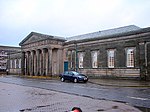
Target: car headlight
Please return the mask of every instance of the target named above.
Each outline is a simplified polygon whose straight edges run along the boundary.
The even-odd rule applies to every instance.
[[[78,78],[82,78],[82,76],[78,76]]]

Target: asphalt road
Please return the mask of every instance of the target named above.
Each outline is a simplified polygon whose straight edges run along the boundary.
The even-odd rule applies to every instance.
[[[1,82],[11,83],[15,84],[20,85],[31,87],[35,87],[50,90],[57,91],[66,93],[73,94],[81,96],[90,97],[96,99],[103,99],[115,101],[124,102],[130,104],[131,106],[135,106],[142,107],[150,108],[150,88],[140,88],[114,87],[102,86],[90,83],[77,83],[67,82],[63,82],[56,80],[35,79],[22,78],[11,76],[1,76],[0,79]]]

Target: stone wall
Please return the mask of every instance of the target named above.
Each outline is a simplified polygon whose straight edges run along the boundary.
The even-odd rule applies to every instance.
[[[78,71],[81,73],[88,75],[90,77],[98,77],[113,78],[111,77],[118,78],[139,78],[140,76],[140,69],[120,69],[122,68],[118,69],[105,69],[101,68],[103,69],[79,69]]]
[[[86,74],[90,76],[104,76],[123,77],[140,77],[138,78],[144,77],[147,75],[146,77],[150,77],[150,43],[149,45],[150,39],[150,33],[148,32],[145,33],[133,34],[132,35],[116,37],[104,39],[98,38],[94,40],[94,39],[75,41],[71,43],[71,42],[66,43],[65,49],[67,49],[69,53],[70,52],[75,51],[76,54],[78,54],[80,52],[84,52],[85,55],[84,56],[83,68],[81,69],[78,68],[78,72],[79,71]],[[134,67],[127,67],[127,49],[129,48],[133,48],[134,50]],[[108,56],[107,52],[110,48],[111,49],[115,50],[114,68],[111,68],[111,70],[108,66]],[[73,54],[68,54],[68,62],[71,63],[77,63],[75,67],[70,65],[70,70],[75,70],[76,67],[78,67],[78,58],[76,61],[76,56],[78,55]],[[98,55],[97,60],[98,68],[92,68],[91,52],[93,51],[98,51]],[[147,64],[146,66],[146,62],[147,60]]]

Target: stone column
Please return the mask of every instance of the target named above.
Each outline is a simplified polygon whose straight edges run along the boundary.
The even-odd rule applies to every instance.
[[[42,59],[42,51],[40,49],[39,54],[39,75],[42,75],[42,62],[43,64]]]
[[[31,77],[32,73],[32,52],[30,50],[29,57],[29,74]]]
[[[57,72],[56,70],[57,76],[60,72],[60,57],[61,59],[60,54],[61,52],[60,51],[62,50],[58,49],[57,54],[57,70],[56,68]]]
[[[51,76],[52,76],[52,48],[49,48],[48,51],[48,75]]]
[[[22,75],[25,75],[25,52],[22,52],[21,61],[21,69]]]
[[[26,55],[27,53],[26,62],[26,67],[27,73],[25,74],[29,75],[29,52],[27,50]]]
[[[58,60],[59,68],[59,74],[58,75],[63,72],[64,68],[64,64],[63,53],[63,49],[61,48],[59,49],[58,50],[58,56],[59,62]]]
[[[42,49],[42,75],[45,76],[45,49]]]
[[[33,76],[34,74],[34,51],[31,51],[31,72],[30,73],[32,74],[29,74]]]
[[[49,64],[48,59],[48,49],[46,47],[45,58],[46,58],[45,61],[45,73],[47,77],[48,74],[48,62]]]
[[[36,51],[34,51],[34,75],[36,75],[37,67],[37,60]]]
[[[36,75],[39,76],[40,75],[40,71],[38,70],[40,70],[40,66],[39,61],[40,63],[40,59],[39,54],[40,56],[39,52],[41,51],[37,50],[36,51]]]

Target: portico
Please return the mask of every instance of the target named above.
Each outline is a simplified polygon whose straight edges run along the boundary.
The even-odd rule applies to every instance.
[[[32,32],[20,43],[22,50],[22,72],[24,75],[35,76],[49,76],[56,75],[60,74],[63,70],[63,58],[61,55],[63,51],[62,43],[66,40],[65,39],[58,37],[49,36],[33,32]]]

